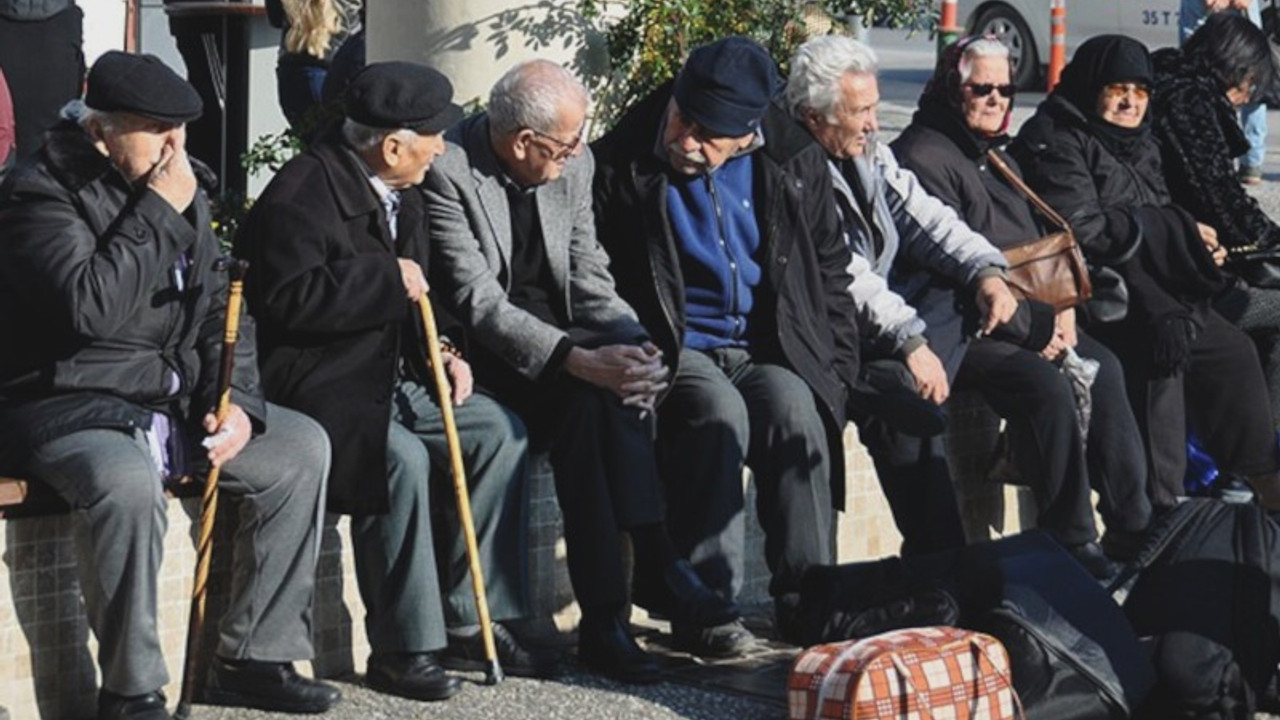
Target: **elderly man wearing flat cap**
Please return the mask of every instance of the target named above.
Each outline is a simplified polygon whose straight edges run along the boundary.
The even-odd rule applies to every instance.
[[[618,296],[608,271],[608,258],[596,240],[591,191],[592,155],[581,142],[588,102],[587,91],[571,73],[553,62],[536,60],[513,67],[492,87],[487,111],[463,122],[448,133],[451,150],[433,166],[425,184],[432,237],[433,279],[469,332],[478,384],[519,412],[531,429],[534,447],[549,453],[564,519],[570,577],[582,611],[577,656],[589,668],[629,683],[657,681],[659,664],[640,649],[620,617],[629,600],[619,532],[628,531],[633,543],[637,576],[645,576],[663,593],[663,609],[672,619],[715,624],[737,619],[738,607],[709,591],[675,549],[665,529],[652,437],[652,402],[666,383],[667,369],[633,310]]]
[[[340,700],[337,688],[297,675],[291,661],[311,658],[311,609],[329,445],[321,426],[300,413],[267,403],[261,395],[251,319],[243,318],[232,384],[232,410],[220,427],[213,416],[229,279],[215,266],[219,255],[207,204],[185,150],[185,123],[202,112],[194,89],[153,56],[106,52],[89,74],[84,107],[68,107],[68,119],[53,128],[35,162],[18,168],[0,202],[0,327],[12,341],[0,362],[0,472],[25,474],[47,483],[76,510],[80,581],[90,625],[98,639],[102,682],[97,718],[169,719],[161,689],[168,680],[156,626],[157,583],[168,511],[162,481],[210,464],[221,466],[220,489],[240,496],[229,607],[222,619],[205,701],[290,712],[322,712]]]
[[[843,492],[842,444],[846,391],[855,382],[858,343],[847,271],[850,255],[841,237],[823,151],[770,100],[779,86],[775,65],[763,49],[745,38],[731,37],[694,49],[676,79],[634,106],[611,132],[593,145],[598,165],[595,181],[597,233],[609,254],[618,287],[676,370],[672,386],[658,406],[658,451],[667,493],[667,522],[673,537],[708,585],[730,598],[740,590],[744,571],[743,463],[752,469],[758,492],[757,511],[766,535],[765,558],[772,572],[771,591],[784,637],[791,633],[802,572],[811,564],[831,561],[832,498]],[[702,656],[736,655],[749,647],[753,636],[738,622],[708,627],[673,624],[678,645]],[[636,601],[645,604],[643,586]]]
[[[462,689],[459,680],[445,673],[441,665],[482,670],[484,659],[461,535],[454,533],[444,601],[433,551],[429,477],[448,473],[449,461],[441,411],[433,392],[415,305],[427,290],[424,272],[428,259],[424,201],[416,186],[445,147],[442,132],[462,116],[446,77],[424,66],[405,62],[371,64],[354,76],[346,90],[342,130],[285,164],[259,198],[236,241],[236,253],[252,262],[245,287],[250,309],[258,319],[264,382],[268,398],[310,414],[326,428],[334,445],[328,510],[349,515],[358,584],[366,610],[365,622],[371,650],[366,681],[375,690],[421,700],[444,700]],[[443,350],[469,482],[492,619],[519,620],[526,611],[525,551],[526,430],[516,416],[484,394],[473,395],[471,369],[450,343]],[[504,626],[494,623],[501,664],[509,674],[541,675],[551,670],[543,658],[526,652]]]

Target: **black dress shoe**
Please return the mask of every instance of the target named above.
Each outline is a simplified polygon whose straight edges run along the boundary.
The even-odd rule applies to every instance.
[[[171,716],[166,710],[166,699],[163,693],[159,691],[133,696],[116,695],[104,689],[100,691],[98,702],[97,720],[115,720],[119,719],[138,720],[172,720]]]
[[[387,653],[370,656],[366,674],[366,685],[376,691],[422,701],[441,701],[456,695],[462,688],[461,681],[446,674],[432,653]]]
[[[209,683],[204,696],[206,702],[215,705],[246,707],[276,712],[316,714],[327,711],[341,700],[341,692],[333,685],[298,675],[292,664],[251,660],[241,661],[229,661],[216,657],[211,662]]]
[[[493,633],[498,662],[504,674],[530,678],[554,678],[559,672],[560,659],[558,655],[539,649],[527,650],[506,627],[499,623],[493,623]],[[447,669],[462,671],[487,671],[490,663],[486,657],[482,633],[477,629],[476,633],[465,635],[448,634],[448,646],[439,654],[439,663]]]
[[[1097,542],[1087,542],[1067,547],[1068,552],[1097,580],[1105,582],[1112,580],[1119,574],[1121,568],[1107,557],[1102,548]]]
[[[682,559],[671,564],[664,570],[662,580],[669,597],[666,607],[666,616],[674,623],[681,623],[701,627],[711,627],[731,622],[740,618],[740,610],[736,603],[725,599],[705,586],[690,563]]]
[[[650,684],[659,681],[661,669],[657,660],[640,648],[621,619],[611,613],[584,614],[578,630],[578,659],[588,669],[624,683],[639,684]]]
[[[755,645],[756,639],[753,633],[745,627],[740,620],[711,627],[699,627],[672,623],[673,644],[675,648],[699,657],[708,658],[727,658],[740,657]]]

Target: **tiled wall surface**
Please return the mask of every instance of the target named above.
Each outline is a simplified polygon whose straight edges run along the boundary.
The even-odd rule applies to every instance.
[[[0,703],[14,719],[92,717],[96,698],[95,642],[83,616],[76,573],[72,517],[57,517],[0,521]],[[996,418],[976,399],[961,395],[953,400],[950,444],[970,540],[1010,532],[1025,525],[1018,516],[1032,514],[1024,491],[992,485],[984,479],[998,423]],[[315,673],[332,677],[363,670],[368,649],[351,561],[347,520],[330,518],[325,530],[317,581]],[[838,549],[841,561],[876,558],[896,553],[900,541],[869,460],[851,427],[845,438],[849,510],[839,517]],[[159,621],[172,681],[166,691],[172,701],[178,695],[188,622],[189,597],[195,558],[191,531],[197,500],[171,501],[159,603]],[[575,625],[577,614],[564,565],[564,547],[551,476],[539,473],[534,480],[529,544],[537,610],[555,615],[562,629]],[[767,599],[768,574],[763,562],[763,535],[749,512],[748,575],[744,601]],[[216,557],[208,611],[210,618],[217,618],[223,605],[228,557]],[[219,543],[230,533],[233,515],[225,505],[219,517]],[[754,497],[748,497],[747,508],[754,508]]]

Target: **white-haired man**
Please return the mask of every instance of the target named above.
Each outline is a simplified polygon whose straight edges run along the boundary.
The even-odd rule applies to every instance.
[[[449,464],[441,401],[433,395],[415,305],[426,293],[427,242],[422,198],[416,187],[445,148],[442,132],[462,115],[447,77],[429,68],[405,61],[371,64],[354,76],[346,90],[342,135],[325,138],[284,166],[259,198],[236,241],[236,252],[252,261],[245,292],[258,321],[267,396],[307,412],[325,426],[334,444],[334,466],[328,501],[330,511],[351,514],[352,549],[371,650],[365,682],[378,691],[424,701],[445,700],[461,690],[461,681],[445,672],[442,665],[484,663],[480,629],[464,572],[449,575],[443,600],[433,545],[429,479]],[[490,398],[473,394],[470,367],[446,345],[443,363],[450,380],[460,442],[468,462],[472,505],[493,620],[522,618],[527,606],[522,550],[525,537],[526,432],[518,418]],[[542,668],[499,623],[494,623],[500,662],[511,674],[538,674]],[[449,568],[466,568],[464,538],[457,532],[451,538]]]
[[[655,395],[666,387],[667,367],[632,308],[618,296],[608,269],[608,258],[596,240],[591,191],[594,160],[582,141],[588,101],[586,90],[566,69],[549,61],[533,61],[513,67],[493,86],[486,112],[463,122],[449,133],[450,151],[434,165],[426,183],[436,283],[470,334],[478,384],[519,412],[530,428],[533,447],[549,451],[564,519],[570,577],[584,614],[579,629],[579,659],[595,670],[630,683],[656,680],[658,664],[636,645],[620,615],[627,606],[627,585],[618,531],[629,532],[635,549],[636,573],[664,591],[668,613],[676,620],[715,624],[736,618],[737,607],[704,587],[689,564],[680,559],[666,533],[650,431]]]
[[[852,288],[869,357],[893,354],[904,359],[922,396],[938,404],[944,403],[971,335],[1010,332],[1027,320],[1004,280],[1005,261],[1000,251],[962,222],[954,211],[924,191],[913,174],[900,168],[888,147],[877,141],[879,99],[876,56],[867,45],[841,36],[826,36],[807,41],[794,55],[785,95],[791,114],[825,148],[846,238],[853,251]],[[914,437],[872,416],[861,424],[860,437],[872,456],[882,486],[904,539],[904,554],[947,549],[964,543],[964,535],[949,473],[943,436]],[[957,311],[958,303],[972,311]]]

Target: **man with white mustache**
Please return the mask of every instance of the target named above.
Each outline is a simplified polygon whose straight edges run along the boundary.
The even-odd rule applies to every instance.
[[[771,101],[779,86],[776,67],[763,48],[744,38],[730,37],[693,50],[676,80],[635,105],[612,131],[594,145],[597,236],[608,251],[620,294],[633,308],[674,369],[671,388],[658,399],[658,455],[667,493],[667,525],[678,549],[688,557],[708,586],[730,599],[741,589],[744,572],[744,508],[742,467],[751,466],[758,491],[757,511],[767,536],[766,560],[773,574],[770,586],[782,636],[794,640],[800,578],[807,566],[831,562],[831,496],[841,501],[844,484],[841,444],[846,398],[857,373],[857,338],[848,272],[850,253],[840,235],[831,182],[822,150]],[[750,646],[754,637],[737,621],[712,627],[672,623],[678,647],[702,656],[738,656]],[[635,602],[654,610],[651,592],[637,582]]]

